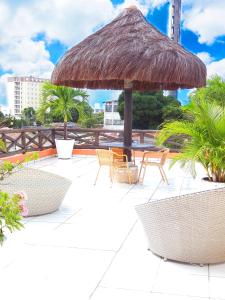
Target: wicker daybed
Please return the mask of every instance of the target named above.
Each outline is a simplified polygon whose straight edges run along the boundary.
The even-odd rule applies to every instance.
[[[61,176],[44,171],[36,169],[29,168],[25,168],[16,172],[5,179],[1,182],[0,189],[9,193],[12,194],[16,192],[23,191],[27,194],[28,199],[27,202],[27,206],[29,211],[28,216],[32,216],[45,214],[53,212],[57,210],[61,204],[65,196],[65,195],[71,184],[71,181]]]
[[[154,253],[164,258],[182,262],[202,264],[225,262],[225,188],[211,190],[154,201],[136,206],[136,210],[144,227],[148,239],[149,249]]]

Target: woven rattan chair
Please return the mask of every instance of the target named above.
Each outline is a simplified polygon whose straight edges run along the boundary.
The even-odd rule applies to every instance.
[[[114,153],[121,155],[125,154],[124,153],[124,149],[120,148],[110,148],[110,150]],[[129,162],[130,164],[135,165],[135,151],[131,150],[131,154],[132,154],[131,158],[131,162]],[[122,160],[123,160],[123,157],[119,158]],[[119,159],[118,157],[117,159]]]
[[[68,179],[58,175],[41,170],[29,168],[24,168],[14,173],[7,178],[4,179],[1,184],[1,189],[11,194],[21,191],[24,191],[27,195],[28,216],[32,216],[45,214],[53,212],[57,210],[60,206],[64,198],[66,193],[70,186],[72,182]]]
[[[112,184],[115,178],[120,182],[128,182],[129,184],[134,183],[133,173],[134,171],[129,164],[127,155],[123,154],[119,154],[110,150],[98,149],[96,149],[96,154],[98,159],[99,165],[99,167],[94,184],[96,184],[102,166],[106,166],[109,167],[109,174],[111,182]]]
[[[223,188],[195,193],[154,201],[136,206],[136,210],[143,225],[146,233],[150,250],[154,253],[164,258],[182,262],[202,264],[225,262],[225,187]]]
[[[100,171],[103,166],[107,166],[109,169],[109,176],[112,184],[112,160],[113,162],[112,152],[110,150],[100,149],[96,149],[96,154],[98,159],[99,167],[94,184],[95,185],[99,176]]]
[[[154,166],[158,167],[163,180],[164,181],[168,184],[168,181],[164,170],[163,167],[166,161],[167,156],[169,152],[169,148],[165,148],[159,151],[158,150],[159,158],[155,158],[155,153],[157,152],[150,151],[144,152],[141,164],[138,181],[141,183],[143,183],[146,171],[146,168],[149,166]]]

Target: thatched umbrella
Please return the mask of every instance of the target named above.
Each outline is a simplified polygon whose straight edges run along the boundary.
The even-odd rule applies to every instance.
[[[124,146],[129,149],[132,142],[132,90],[140,91],[165,90],[175,90],[181,88],[187,88],[200,87],[206,85],[206,68],[202,61],[177,43],[171,40],[160,32],[148,22],[142,14],[136,7],[133,6],[126,9],[116,18],[113,21],[72,48],[64,55],[54,69],[52,76],[52,83],[58,85],[62,85],[80,88],[99,89],[124,89],[125,93],[124,128]]]

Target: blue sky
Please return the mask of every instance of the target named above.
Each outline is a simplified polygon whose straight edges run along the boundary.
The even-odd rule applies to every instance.
[[[31,75],[49,78],[54,67],[59,58],[64,54],[66,50],[77,43],[96,30],[112,20],[123,8],[131,4],[137,5],[142,11],[150,22],[163,32],[167,34],[167,26],[169,5],[169,1],[162,0],[52,0],[0,0],[0,105],[6,105],[6,87],[5,82],[8,75]],[[214,74],[218,74],[225,77],[225,0],[182,0],[183,4],[182,13],[182,19],[181,42],[184,47],[196,54],[206,63],[209,77]],[[101,91],[90,91],[90,102],[92,105],[96,102],[102,102],[108,99],[117,98],[119,92],[115,91]],[[178,98],[184,103],[188,102],[187,91],[181,91]]]

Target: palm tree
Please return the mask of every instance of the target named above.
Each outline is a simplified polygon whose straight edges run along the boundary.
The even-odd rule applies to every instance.
[[[52,116],[57,117],[63,117],[64,123],[64,139],[67,139],[67,123],[72,117],[71,113],[74,108],[78,111],[80,120],[85,117],[84,108],[83,110],[82,102],[86,102],[88,98],[88,94],[84,91],[79,89],[74,89],[69,87],[61,86],[57,86],[52,84],[48,82],[44,82],[42,89],[42,103],[37,113],[39,121],[43,121],[46,114],[49,110],[51,112]]]
[[[177,161],[181,161],[183,166],[190,162],[193,175],[195,175],[195,163],[198,162],[205,168],[209,181],[225,182],[225,108],[213,102],[207,102],[203,100],[198,101],[192,101],[185,111],[186,119],[182,120],[165,123],[157,139],[157,144],[164,144],[169,138],[174,137],[181,138],[183,142],[181,152],[174,160],[173,163]]]

